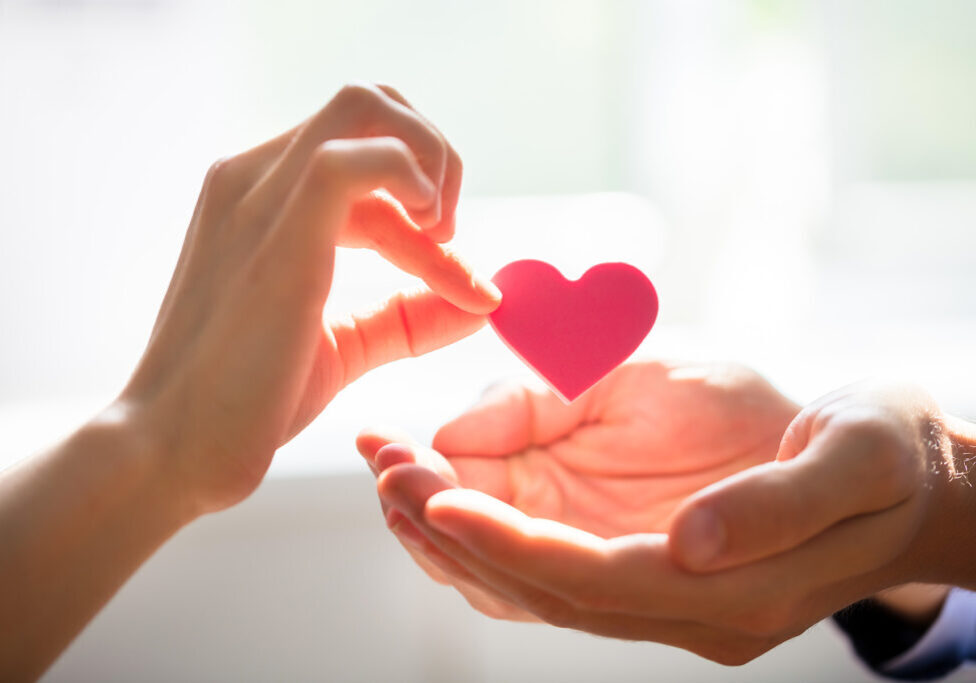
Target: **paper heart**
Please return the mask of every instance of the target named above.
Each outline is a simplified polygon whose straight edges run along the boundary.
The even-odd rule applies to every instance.
[[[658,298],[652,283],[641,271],[626,263],[603,263],[590,268],[578,281],[567,280],[553,265],[537,260],[520,260],[505,266],[491,278],[503,293],[502,303],[489,317],[490,323],[502,340],[567,403],[576,398],[631,355],[654,325],[658,311]]]

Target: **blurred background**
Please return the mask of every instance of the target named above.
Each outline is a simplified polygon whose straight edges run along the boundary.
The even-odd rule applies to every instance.
[[[867,375],[893,375],[923,383],[951,411],[975,417],[976,258],[976,3],[960,0],[565,0],[288,2],[161,0],[0,0],[0,435],[0,467],[32,452],[109,400],[125,380],[142,349],[173,267],[205,170],[217,158],[254,145],[316,112],[345,81],[360,79],[393,83],[446,133],[466,161],[457,248],[487,273],[516,258],[542,256],[575,277],[598,260],[625,259],[645,269],[659,289],[662,315],[640,353],[683,358],[734,359],[754,365],[800,402]],[[525,372],[487,330],[441,353],[378,370],[340,395],[316,423],[280,452],[266,484],[243,506],[188,528],[148,563],[48,674],[49,680],[770,680],[867,680],[840,638],[824,624],[742,669],[729,670],[657,645],[616,643],[538,627],[492,623],[470,612],[455,595],[428,584],[384,532],[368,476],[351,443],[357,431],[370,422],[397,423],[425,438],[496,378]],[[412,282],[367,252],[340,254],[330,312],[358,308]]]

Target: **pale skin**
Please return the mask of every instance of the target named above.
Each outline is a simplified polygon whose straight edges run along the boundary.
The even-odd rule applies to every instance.
[[[454,585],[477,609],[496,618],[536,620],[607,636],[672,644],[726,664],[745,663],[848,604],[872,595],[908,618],[925,623],[935,617],[949,585],[976,587],[970,532],[976,500],[963,473],[965,459],[976,452],[974,426],[943,414],[931,397],[912,387],[862,386],[837,391],[801,410],[751,371],[737,367],[637,362],[620,368],[569,407],[539,388],[512,387],[489,394],[482,403],[440,429],[430,449],[396,434],[370,430],[359,436],[359,448],[378,476],[378,490],[391,529],[433,579]]]
[[[247,497],[262,480],[276,450],[309,423],[343,387],[379,364],[433,350],[476,331],[500,300],[500,292],[440,244],[451,239],[461,177],[460,158],[440,133],[389,86],[355,85],[344,88],[320,111],[295,128],[251,150],[216,163],[208,173],[174,274],[142,359],[116,400],[59,444],[0,474],[0,680],[28,680],[38,677],[136,569],[177,530],[203,514],[224,509]],[[323,323],[323,307],[330,291],[335,247],[367,247],[426,282],[430,289],[399,293],[366,314]]]

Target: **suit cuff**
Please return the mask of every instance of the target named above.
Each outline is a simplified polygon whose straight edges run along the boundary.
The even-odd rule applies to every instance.
[[[927,678],[946,674],[976,655],[976,593],[952,587],[938,617],[920,639],[911,648],[877,667],[880,673],[896,678]]]

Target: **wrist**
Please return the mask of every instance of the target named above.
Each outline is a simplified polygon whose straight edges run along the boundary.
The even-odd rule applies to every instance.
[[[942,420],[943,433],[940,459],[929,464],[929,487],[932,492],[931,511],[920,535],[920,552],[914,554],[919,567],[923,567],[921,580],[933,583],[953,585],[972,589],[976,588],[976,545],[972,539],[972,530],[976,524],[976,490],[969,471],[976,455],[976,425],[946,414]]]
[[[194,507],[182,487],[163,441],[155,437],[154,432],[138,410],[125,400],[117,400],[86,423],[72,436],[72,440],[83,445],[82,450],[104,465],[113,489],[130,492],[152,506],[160,522],[180,528],[200,515]]]

